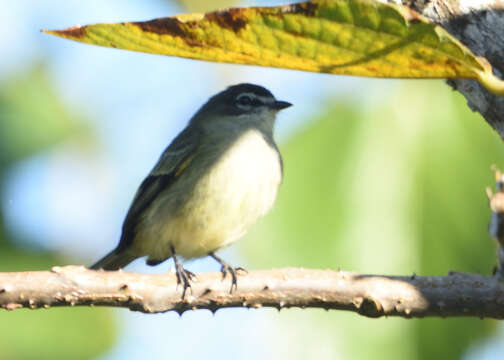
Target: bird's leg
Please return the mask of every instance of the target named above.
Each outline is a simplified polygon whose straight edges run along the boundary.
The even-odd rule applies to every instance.
[[[183,288],[182,299],[186,298],[185,297],[186,292],[187,288],[190,288],[192,293],[192,288],[190,282],[193,278],[196,278],[196,275],[190,271],[185,269],[184,268],[178,259],[176,255],[175,250],[173,246],[170,246],[170,248],[175,265],[176,274],[177,280],[177,285],[182,284]]]
[[[236,291],[237,287],[237,271],[242,271],[246,272],[246,270],[240,267],[235,268],[221,258],[217,256],[214,252],[210,252],[209,255],[210,256],[214,259],[221,265],[222,279],[226,278],[228,272],[230,273],[232,281],[230,291],[231,294],[233,291],[233,287]]]

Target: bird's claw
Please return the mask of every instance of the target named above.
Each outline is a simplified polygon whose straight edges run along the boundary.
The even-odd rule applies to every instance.
[[[226,278],[228,273],[230,274],[231,278],[231,284],[230,293],[237,289],[237,278],[236,269],[226,263],[227,264],[222,264],[221,268],[222,276],[222,281]]]
[[[191,281],[196,278],[196,275],[192,272],[183,268],[181,265],[177,266],[176,267],[177,286],[182,284],[183,288],[182,299],[186,298],[185,297],[186,291],[188,288],[192,291]]]
[[[177,257],[173,246],[170,246],[170,248],[174,262],[175,266],[175,270],[177,279],[177,285],[183,285],[182,301],[185,297],[186,291],[190,287],[192,294],[192,287],[190,282],[198,277],[194,273],[188,270],[184,269],[184,268]]]
[[[233,267],[228,263],[213,253],[208,254],[221,264],[222,281],[226,278],[228,273],[230,274],[231,278],[231,282],[230,293],[237,289],[237,272],[242,271],[246,273],[247,271],[244,269],[240,267]]]

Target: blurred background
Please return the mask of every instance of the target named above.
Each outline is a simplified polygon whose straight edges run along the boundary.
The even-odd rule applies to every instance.
[[[502,142],[481,117],[468,109],[463,98],[440,81],[400,81],[351,78],[254,67],[208,63],[88,46],[41,34],[40,29],[59,29],[78,24],[143,20],[234,5],[272,5],[280,2],[186,1],[154,0],[146,1],[2,0],[0,79],[0,271],[48,270],[52,265],[91,264],[117,244],[123,219],[137,187],[164,149],[208,97],[230,85],[245,81],[262,84],[280,98],[296,105],[280,114],[276,134],[285,162],[285,176],[275,208],[239,243],[221,253],[231,263],[250,269],[296,266],[380,274],[446,275],[451,270],[489,274],[495,262],[495,246],[487,234],[489,214],[484,188],[494,184],[490,164],[504,166]],[[316,310],[228,309],[212,314],[208,311],[146,315],[119,309],[91,308],[0,311],[0,359],[95,359],[106,360],[148,358],[218,359],[367,359],[502,359],[504,329],[496,321],[473,319],[366,319],[350,312]],[[151,269],[140,259],[127,268],[128,272],[169,272],[171,260]],[[219,271],[215,261],[203,259],[186,264],[191,271]]]

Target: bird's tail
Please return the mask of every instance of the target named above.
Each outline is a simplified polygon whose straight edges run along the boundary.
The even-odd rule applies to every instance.
[[[131,262],[136,259],[136,256],[131,255],[128,251],[120,251],[114,250],[108,254],[96,263],[89,268],[95,270],[101,269],[110,271],[117,270],[127,265]]]

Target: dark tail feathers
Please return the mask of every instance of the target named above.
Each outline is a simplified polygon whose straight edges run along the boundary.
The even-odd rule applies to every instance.
[[[117,270],[124,267],[137,258],[133,256],[126,251],[118,251],[114,250],[108,254],[96,263],[89,268],[95,270],[101,269],[110,271]]]

